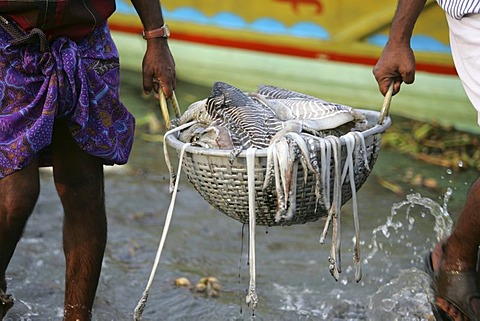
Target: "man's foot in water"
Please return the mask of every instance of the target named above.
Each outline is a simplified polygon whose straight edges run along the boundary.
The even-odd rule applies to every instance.
[[[8,310],[13,306],[13,301],[14,303],[12,296],[8,294],[5,294],[3,290],[0,289],[0,320],[2,320],[5,316],[6,315]]]
[[[436,292],[436,304],[439,310],[443,311],[442,315],[448,315],[451,320],[458,321],[480,321],[480,275],[476,269],[476,263],[465,261],[455,255],[459,251],[455,251],[454,246],[449,250],[447,255],[444,249],[444,243],[439,243],[432,252],[431,259],[432,266],[435,273],[434,282],[434,288]]]

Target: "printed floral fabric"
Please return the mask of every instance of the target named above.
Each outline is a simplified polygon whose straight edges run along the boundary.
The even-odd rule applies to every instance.
[[[115,0],[27,0],[0,0],[0,13],[9,17],[16,21],[23,30],[31,31],[34,28],[39,28],[46,34],[48,39],[52,40],[61,36],[67,36],[72,39],[77,41],[82,39],[88,35],[97,27],[101,25],[112,15],[116,8]]]
[[[133,116],[119,100],[119,68],[118,53],[106,23],[80,42],[75,42],[65,37],[61,37],[51,42],[48,50],[40,53],[38,44],[12,46],[10,35],[0,28],[0,179],[26,166],[35,157],[39,157],[40,166],[51,166],[49,147],[51,143],[54,123],[56,119],[63,119],[67,122],[74,141],[89,154],[102,158],[105,164],[126,164],[132,146],[135,126]]]

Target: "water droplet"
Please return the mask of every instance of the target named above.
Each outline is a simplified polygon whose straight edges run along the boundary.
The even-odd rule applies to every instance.
[[[451,169],[447,169],[446,172],[449,176],[450,175],[453,173]]]
[[[392,311],[396,304],[396,301],[392,300],[394,299],[387,298],[382,300],[383,309],[386,311]]]
[[[463,161],[461,160],[459,160],[457,164],[458,166],[458,167],[462,168],[464,165]]]
[[[409,217],[409,219],[408,219],[410,224],[414,224],[415,220],[415,218],[413,217]]]

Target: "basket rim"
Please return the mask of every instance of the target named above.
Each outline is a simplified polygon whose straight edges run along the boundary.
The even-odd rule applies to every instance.
[[[365,138],[370,136],[384,132],[391,124],[391,120],[390,116],[387,116],[382,124],[378,124],[377,121],[380,115],[380,112],[372,110],[360,109],[356,108],[356,110],[360,112],[366,116],[374,119],[377,124],[371,128],[368,129],[362,132]],[[192,154],[210,156],[214,156],[227,157],[231,154],[231,149],[221,149],[207,148],[190,145],[186,147],[185,151]],[[165,138],[165,142],[171,147],[177,150],[181,150],[186,143],[179,140],[176,135],[167,135]],[[256,152],[256,156],[261,157],[267,157],[267,148],[257,148]],[[236,157],[246,158],[246,150],[242,150],[242,152]],[[340,135],[341,144],[344,145],[345,144],[345,140]]]

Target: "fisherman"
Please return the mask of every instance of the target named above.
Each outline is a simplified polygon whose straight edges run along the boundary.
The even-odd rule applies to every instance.
[[[446,239],[441,241],[426,258],[426,269],[433,277],[433,284],[436,291],[436,305],[434,312],[438,320],[480,320],[480,291],[479,274],[477,270],[477,261],[480,242],[480,178],[473,184],[451,235]],[[480,118],[480,0],[437,0],[438,4],[445,10],[450,32],[450,43],[455,66],[470,101],[479,113],[479,125]],[[378,83],[381,93],[385,95],[392,81],[394,82],[393,94],[400,90],[401,83],[411,84],[414,80],[415,70],[415,60],[413,52],[410,46],[410,41],[415,23],[427,0],[399,0],[396,12],[392,22],[389,39],[378,62],[374,68],[373,72]]]
[[[0,321],[13,304],[13,297],[7,293],[6,270],[29,217],[36,203],[40,188],[38,167],[53,166],[54,182],[64,210],[63,243],[66,262],[64,320],[90,321],[107,238],[107,227],[105,210],[103,165],[122,164],[127,163],[134,136],[134,118],[119,100],[119,64],[118,53],[107,25],[107,19],[115,10],[115,1],[46,0],[0,1],[0,258]],[[143,36],[147,44],[143,62],[143,88],[146,93],[162,90],[168,99],[175,89],[175,66],[167,41],[169,32],[163,18],[159,0],[131,0],[145,29]]]

